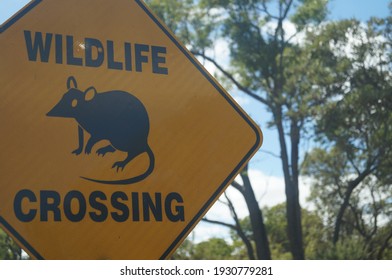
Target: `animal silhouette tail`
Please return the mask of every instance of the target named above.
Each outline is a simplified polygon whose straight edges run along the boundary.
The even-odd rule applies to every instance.
[[[93,179],[85,177],[80,177],[86,180],[98,183],[113,185],[118,185],[133,184],[141,181],[148,177],[152,172],[154,168],[155,164],[155,158],[153,153],[150,147],[148,147],[147,151],[146,151],[149,157],[149,166],[147,170],[142,174],[131,178],[120,180],[109,181],[103,180]]]

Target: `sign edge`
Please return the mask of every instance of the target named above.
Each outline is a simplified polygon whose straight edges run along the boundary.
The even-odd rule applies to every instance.
[[[254,122],[230,96],[197,60],[182,44],[160,20],[155,15],[143,1],[139,0],[134,0],[141,8],[165,34],[207,80],[241,117],[249,126],[255,134],[255,142],[251,148],[237,165],[219,186],[215,192],[201,208],[198,212],[175,239],[172,243],[161,256],[160,259],[165,259],[169,258],[181,241],[200,218],[201,216],[211,205],[217,198],[217,197],[231,182],[240,171],[243,166],[248,162],[257,151],[262,144],[263,140],[263,135],[261,130]],[[17,240],[23,248],[35,258],[41,260],[45,259],[0,215],[0,224],[4,230]],[[0,26],[0,34],[4,32],[44,0],[33,0],[20,10],[8,20]]]
[[[40,3],[44,0],[32,0],[22,8],[15,14],[10,18],[0,25],[0,34],[7,30],[9,28],[30,11]]]
[[[13,237],[18,241],[20,242],[21,247],[30,253],[38,260],[44,260],[44,259],[26,240],[1,216],[0,217],[0,224],[7,234],[11,235]]]
[[[212,202],[216,200],[226,187],[235,179],[236,175],[240,172],[242,167],[248,162],[261,146],[263,141],[263,135],[261,130],[239,105],[232,100],[230,96],[208,72],[206,69],[204,69],[175,36],[171,32],[154,14],[144,2],[140,0],[134,0],[165,34],[187,58],[196,68],[218,92],[223,97],[251,128],[255,134],[255,142],[253,145],[238,164],[219,186],[218,188],[206,203],[201,208],[198,212],[192,219],[175,239],[165,252],[160,257],[161,260],[168,259],[174,251],[177,246],[199,219],[201,219],[201,215],[211,206]]]

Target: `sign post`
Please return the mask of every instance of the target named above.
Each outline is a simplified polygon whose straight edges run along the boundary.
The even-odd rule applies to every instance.
[[[0,226],[17,241],[32,258],[41,259],[167,259],[174,251],[262,144],[261,131],[227,93],[148,8],[141,0],[79,0],[55,1],[35,0],[0,27],[0,129],[2,149],[0,156]]]

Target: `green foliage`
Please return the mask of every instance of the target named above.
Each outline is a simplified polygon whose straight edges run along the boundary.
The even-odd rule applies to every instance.
[[[234,251],[233,250],[234,248],[223,239],[219,238],[211,238],[206,241],[201,242],[196,244],[192,241],[190,239],[186,239],[180,247],[176,251],[172,257],[172,259],[183,260],[219,260],[238,259],[233,255]]]
[[[312,35],[312,47],[317,43],[320,47],[316,52],[329,54],[320,57],[330,65],[331,70],[325,83],[318,86],[330,96],[327,103],[317,111],[316,130],[320,147],[313,150],[307,157],[303,165],[304,175],[314,178],[310,200],[314,203],[319,214],[323,216],[328,228],[332,229],[328,235],[329,245],[322,253],[317,255],[317,258],[378,259],[390,256],[392,234],[391,203],[392,193],[390,176],[392,151],[392,94],[392,71],[391,48],[391,42],[385,37],[388,20],[373,19],[365,26],[356,21],[343,21],[326,25],[316,34]],[[340,58],[344,59],[343,63],[338,62]]]
[[[171,259],[178,260],[192,260],[194,255],[193,251],[194,251],[195,244],[190,240],[192,239],[185,239],[183,243],[179,246],[172,256]]]
[[[214,25],[214,17],[207,12],[198,8],[194,0],[189,0],[180,1],[174,0],[147,0],[146,2],[151,9],[156,13],[176,36],[189,48],[201,51],[212,46],[212,40],[211,35]]]
[[[327,7],[328,0],[299,0],[299,5],[296,10],[295,14],[291,17],[291,21],[295,24],[298,30],[302,30],[308,25],[312,24],[317,25],[325,20],[328,12]]]
[[[264,105],[271,114],[269,125],[276,128],[278,132],[283,172],[285,179],[285,188],[288,201],[286,215],[289,226],[287,235],[290,242],[291,251],[295,259],[304,259],[301,223],[301,211],[298,200],[299,156],[301,136],[306,133],[307,124],[313,120],[315,106],[319,106],[325,99],[317,97],[320,92],[315,86],[313,81],[318,74],[320,68],[316,60],[309,59],[311,53],[311,49],[303,49],[298,40],[294,40],[299,30],[305,30],[310,29],[325,19],[327,11],[326,1],[308,1],[304,0],[274,1],[259,0],[253,1],[209,1],[205,0],[201,3],[214,12],[220,20],[216,27],[216,32],[229,43],[231,68],[225,74],[238,88]],[[286,26],[289,22],[290,16],[294,25],[297,29],[292,34],[288,34]]]
[[[329,211],[324,209],[311,211],[302,209],[304,236],[304,242],[307,259],[326,260],[348,260],[371,259],[392,259],[392,244],[386,245],[387,238],[392,234],[392,223],[382,225],[373,240],[366,240],[354,230],[347,233],[337,244],[333,244],[330,239],[332,234],[331,227],[324,220],[323,211]],[[195,243],[188,239],[178,248],[172,258],[180,260],[202,259],[207,260],[231,259],[244,260],[248,259],[245,246],[235,232],[231,232],[232,244],[228,244],[225,240],[218,238],[212,238],[206,241],[199,243]],[[284,203],[271,207],[264,208],[265,218],[265,223],[269,234],[271,250],[273,259],[287,260],[292,258],[287,237],[287,221],[285,217],[286,208]],[[249,216],[241,220],[241,226],[254,245]],[[392,214],[390,207],[388,215]],[[382,252],[379,250],[385,245]]]
[[[261,27],[269,21],[265,15],[259,12],[265,1],[201,1],[205,6],[219,14],[220,21],[219,28],[222,37],[229,41],[230,53],[233,70],[239,77],[243,85],[253,90],[257,90],[265,86],[263,77],[270,77],[272,73],[271,65],[274,64],[274,60],[277,54],[276,42],[271,42],[271,37],[263,34]]]
[[[189,0],[183,1],[161,0],[149,0],[145,1],[151,9],[155,10],[154,11],[176,35],[186,42],[189,42],[190,28],[188,21],[188,17],[191,11],[193,1]]]
[[[284,202],[275,206],[263,208],[265,223],[268,233],[272,257],[274,259],[281,259],[283,260],[292,259],[289,242],[287,238],[287,230],[286,207]],[[326,237],[327,229],[324,225],[321,216],[319,216],[317,212],[302,209],[302,217],[304,232],[304,242],[306,254],[308,259],[318,259],[318,253],[322,252],[327,245]],[[237,257],[244,256],[240,259],[246,259],[245,248],[243,243],[239,239],[235,232],[231,232],[231,236],[233,240],[234,251],[239,253],[234,256]],[[253,238],[249,217],[246,217],[241,220],[241,225],[244,231],[251,241]]]
[[[194,259],[199,260],[218,260],[231,259],[232,257],[233,248],[223,239],[217,238],[212,238],[207,241],[202,242],[197,244],[197,246],[195,246],[194,253]]]
[[[327,243],[323,245],[319,244],[315,254],[315,259],[375,259],[390,258],[392,246],[391,240],[392,236],[392,205],[391,201],[392,195],[392,189],[389,185],[385,185],[375,176],[369,176],[362,180],[359,185],[352,190],[347,209],[344,213],[340,228],[339,241],[334,245],[333,240],[333,232],[336,228],[337,217],[348,191],[350,183],[355,177],[355,170],[343,151],[334,146],[329,150],[315,149],[308,157],[304,169],[305,173],[317,179],[313,183],[309,199],[316,208],[315,212],[323,219],[325,226],[328,230],[325,235]]]
[[[279,204],[270,208],[264,208],[265,221],[270,240],[271,248],[273,259],[291,259],[290,250],[290,246],[287,237],[287,230],[286,209],[285,204]]]
[[[392,30],[392,16],[384,18],[374,18],[365,24],[354,19],[325,23],[328,13],[326,0],[146,0],[148,4],[190,50],[202,56],[213,49],[218,38],[228,42],[230,53],[230,66],[223,75],[226,82],[230,82],[262,104],[271,112],[270,125],[278,129],[282,163],[286,184],[286,192],[298,187],[299,171],[313,180],[309,199],[315,210],[301,210],[295,220],[302,220],[303,244],[293,244],[304,248],[308,259],[392,259]],[[247,250],[236,232],[231,232],[232,243],[216,237],[197,244],[188,238],[175,252],[172,259],[247,259]],[[295,211],[287,211],[286,203],[263,209],[273,259],[289,259],[293,258],[288,221]],[[21,259],[21,249],[0,229],[0,259]],[[298,148],[305,134],[314,136],[314,149],[306,155],[302,167],[298,168]],[[243,231],[254,247],[256,239],[248,216],[240,221]],[[285,24],[292,24],[295,28],[293,34],[289,34]],[[294,199],[290,205],[297,205]]]
[[[356,238],[351,238],[343,241],[339,241],[336,245],[329,243],[322,251],[318,250],[316,253],[316,259],[335,260],[355,260],[366,259],[366,250],[363,241],[359,240]]]
[[[263,104],[271,114],[270,126],[278,129],[283,169],[289,201],[286,205],[297,205],[298,179],[300,170],[313,179],[311,200],[316,208],[314,212],[302,212],[303,246],[301,240],[301,232],[297,230],[301,211],[295,207],[288,211],[281,204],[278,208],[265,209],[265,219],[274,258],[288,258],[290,249],[296,248],[296,258],[302,258],[301,247],[305,247],[307,258],[365,258],[385,258],[390,256],[390,233],[392,166],[391,105],[392,18],[382,19],[374,18],[365,25],[357,20],[347,20],[325,23],[327,13],[327,0],[295,0],[289,1],[255,0],[202,0],[186,2],[190,7],[176,12],[166,10],[166,17],[179,18],[188,24],[185,32],[174,26],[174,32],[187,35],[184,40],[203,57],[206,49],[212,49],[216,38],[221,38],[228,42],[230,50],[230,66],[223,75],[241,90]],[[304,136],[313,135],[318,145],[305,159],[302,169],[298,168],[300,153],[299,148]],[[246,255],[240,240],[233,234],[234,252],[241,256]],[[247,238],[254,240],[253,232],[248,219],[241,221]],[[290,22],[296,29],[289,35],[285,26]],[[188,20],[189,15],[196,15],[197,21]],[[290,228],[284,218],[291,222]],[[190,12],[192,4],[195,12]]]
[[[10,260],[21,259],[21,250],[17,244],[2,230],[0,228],[0,260]]]
[[[290,248],[287,238],[287,231],[286,208],[284,203],[272,207],[264,209],[266,226],[269,234],[271,245],[271,250],[273,255],[273,259],[291,259]],[[326,230],[320,216],[315,212],[303,209],[302,210],[302,221],[305,251],[308,259],[314,259],[317,251],[325,242],[325,236]]]

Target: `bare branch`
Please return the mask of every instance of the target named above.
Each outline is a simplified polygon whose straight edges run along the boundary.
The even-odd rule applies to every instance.
[[[244,86],[234,78],[234,76],[224,69],[221,65],[216,62],[216,60],[202,53],[196,51],[192,51],[192,52],[195,56],[199,56],[208,61],[214,64],[215,67],[220,71],[231,81],[235,84],[238,89],[260,102],[268,106],[269,106],[269,102],[265,99],[258,95],[253,92],[248,88]]]
[[[272,14],[268,11],[267,6],[265,1],[263,1],[262,4],[263,8],[260,8],[259,11],[266,13],[268,17],[278,20],[280,18]]]
[[[283,45],[286,46],[287,46],[287,44],[301,32],[297,31],[292,35],[286,40],[285,40]],[[308,64],[310,64],[309,62]]]
[[[351,164],[357,173],[358,176],[361,172],[357,166],[356,165],[351,155],[349,154],[351,153],[347,153],[347,156],[348,160]]]
[[[237,233],[244,243],[247,249],[248,255],[250,259],[254,260],[255,258],[254,251],[251,243],[249,239],[246,235],[242,228],[242,227],[234,206],[232,202],[227,195],[226,191],[224,194],[226,199],[227,199],[231,214],[235,222],[236,226],[236,231]]]
[[[370,234],[372,238],[377,232],[378,228],[378,220],[379,210],[377,206],[377,201],[375,197],[374,190],[374,186],[372,186],[370,190],[372,201],[372,206],[374,211],[373,214],[374,223],[373,224],[373,229]]]
[[[236,226],[231,224],[225,223],[221,221],[215,220],[211,220],[205,217],[201,219],[203,220],[202,221],[214,224],[216,224],[224,226],[234,230],[236,230]]]
[[[282,159],[281,158],[281,156],[269,151],[262,149],[259,150],[259,151],[270,155],[276,158]]]
[[[287,5],[285,11],[284,10],[283,21],[287,16],[293,2],[293,0],[289,0],[286,4]]]
[[[234,180],[231,184],[234,188],[238,190],[241,194],[244,194],[245,188],[244,190],[244,186],[235,181]]]
[[[341,204],[335,221],[335,225],[333,235],[333,243],[336,244],[339,239],[340,230],[341,224],[343,220],[343,217],[347,207],[349,207],[349,203],[351,195],[355,188],[369,175],[373,172],[373,167],[372,169],[370,164],[366,170],[365,170],[358,176],[353,180],[349,181],[348,184],[347,189],[344,195],[344,199],[342,204]]]

